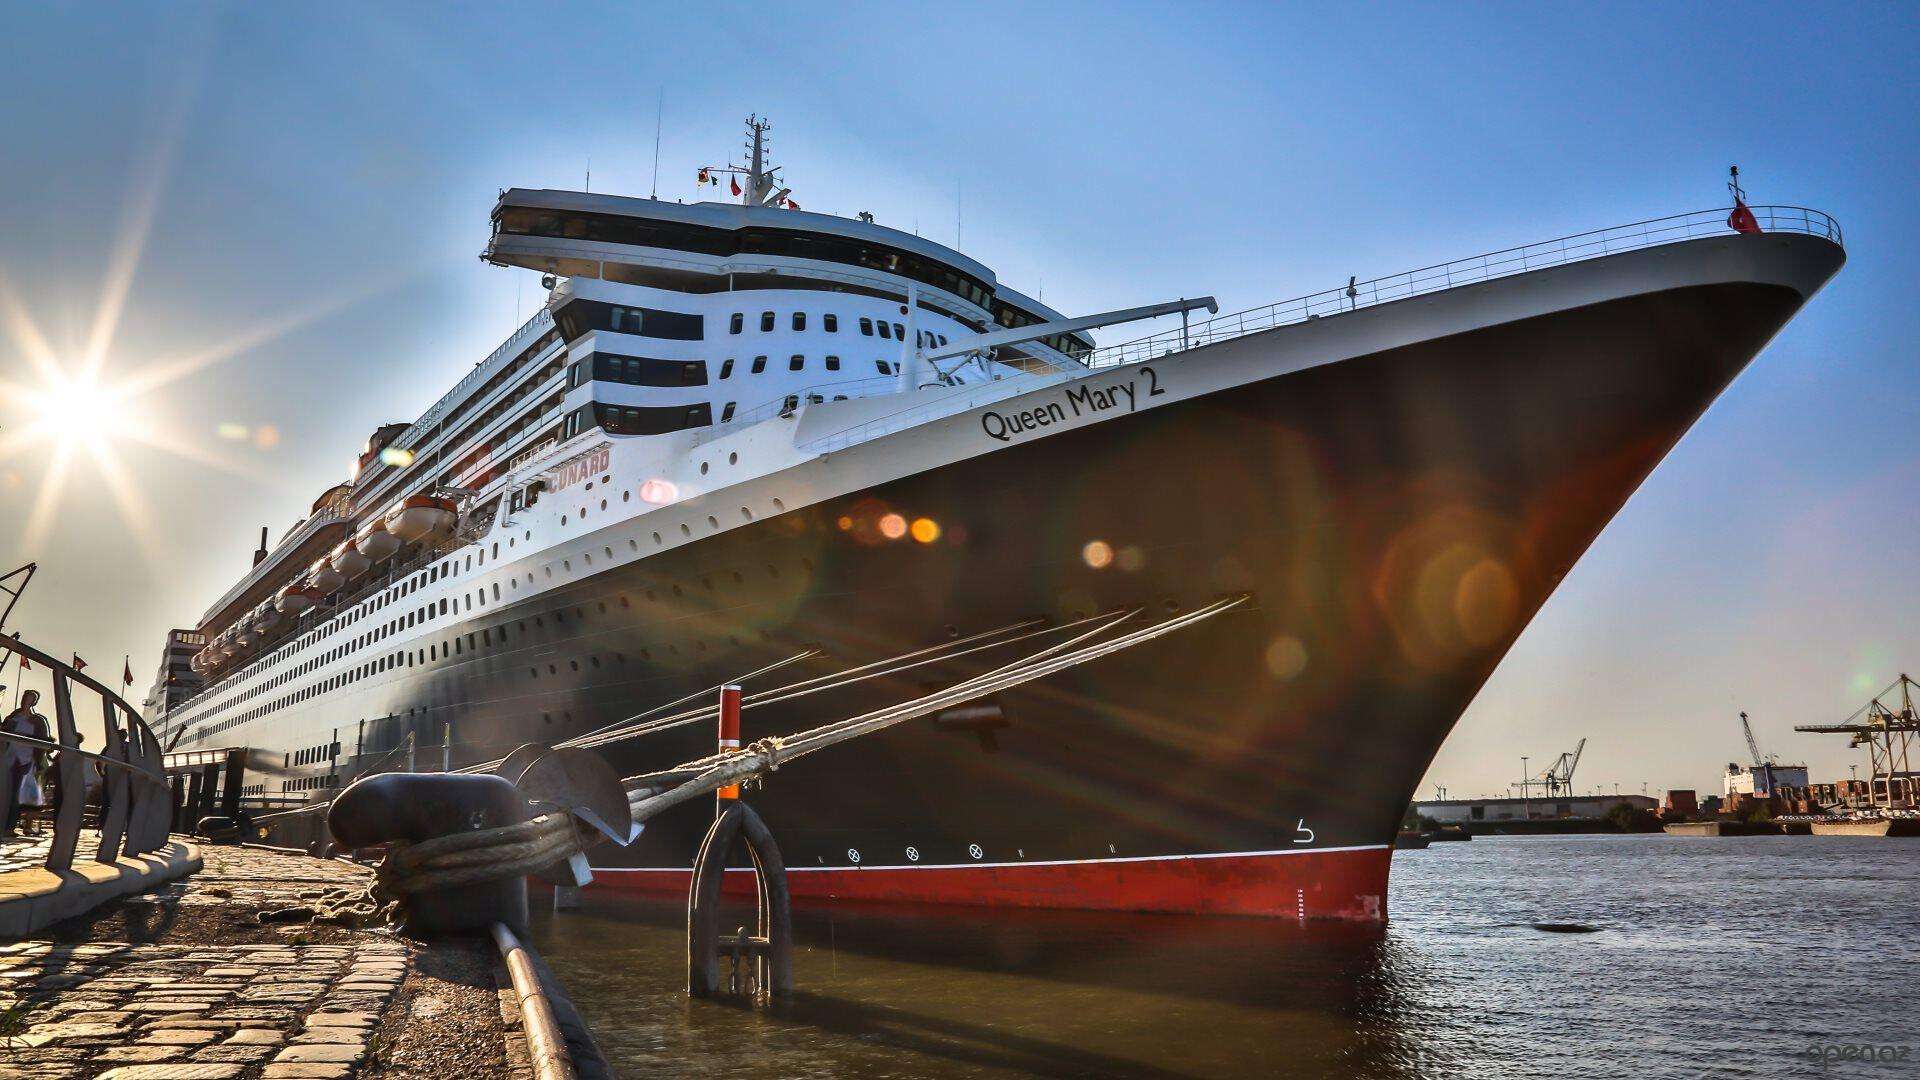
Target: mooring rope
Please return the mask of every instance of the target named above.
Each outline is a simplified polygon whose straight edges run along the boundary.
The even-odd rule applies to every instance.
[[[915,699],[790,735],[762,739],[744,749],[700,759],[670,769],[623,779],[634,822],[641,823],[675,806],[725,786],[765,775],[796,758],[989,694],[1174,633],[1246,602],[1247,596],[1219,600],[1202,608],[1105,640],[1082,645],[1138,614],[1137,610],[1082,621],[1099,623],[1092,629],[1008,664]],[[444,889],[526,874],[582,853],[600,838],[580,830],[569,813],[553,812],[520,824],[453,834],[417,843],[392,845],[367,898],[386,903],[416,892]]]

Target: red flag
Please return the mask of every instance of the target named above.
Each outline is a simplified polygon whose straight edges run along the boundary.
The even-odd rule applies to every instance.
[[[800,204],[790,199],[785,200],[787,208],[795,210],[801,209]]]
[[[742,190],[738,182],[737,177],[730,177],[730,186],[732,194],[737,197],[742,194]]]
[[[130,659],[123,660],[123,685],[132,686],[134,682],[134,677],[130,668]]]
[[[704,185],[709,182],[709,170],[705,168],[701,168],[698,172],[697,183]]]
[[[1736,198],[1736,204],[1729,216],[1727,223],[1734,231],[1745,234],[1758,234],[1762,232],[1753,213],[1746,205],[1742,199]]]
[[[82,672],[86,668],[86,663],[76,652],[73,656],[71,666],[76,673]]]
[[[20,668],[23,672],[31,669],[31,664],[23,652],[20,656]],[[21,632],[17,631],[11,636],[17,643],[21,641]]]

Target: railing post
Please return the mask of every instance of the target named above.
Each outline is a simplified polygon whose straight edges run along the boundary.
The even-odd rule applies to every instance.
[[[54,831],[46,862],[47,869],[57,872],[71,869],[84,812],[84,758],[64,751],[57,753],[56,762],[59,804],[55,817]],[[75,748],[79,742],[72,709],[71,687],[66,670],[55,669],[53,677],[57,730],[56,741],[64,748]]]
[[[111,863],[119,858],[126,831],[130,780],[126,769],[109,767],[104,770],[101,790],[102,806],[99,842],[94,857],[98,862]],[[103,715],[105,730],[104,755],[109,761],[128,762],[127,743],[116,718],[113,702],[103,698]]]

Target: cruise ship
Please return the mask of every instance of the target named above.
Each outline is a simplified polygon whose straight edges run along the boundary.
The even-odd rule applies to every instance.
[[[1679,437],[1845,261],[1838,225],[1818,211],[1740,203],[1485,254],[1225,316],[1196,298],[1083,317],[1053,311],[963,253],[873,221],[801,211],[763,151],[764,122],[754,119],[738,163],[699,173],[739,200],[689,203],[574,191],[511,189],[500,194],[482,259],[542,277],[546,305],[420,417],[374,431],[352,474],[330,489],[171,647],[189,651],[194,684],[156,699],[160,737],[176,750],[245,750],[242,804],[288,841],[309,842],[333,793],[370,771],[479,767],[525,744],[587,740],[627,776],[712,753],[713,724],[671,719],[724,683],[745,683],[747,740],[808,728],[949,686],[1116,619],[1152,620],[1239,600],[1186,630],[787,765],[748,795],[780,839],[795,898],[1384,920],[1391,841],[1417,782],[1452,725],[1558,582]],[[595,849],[596,887],[681,893],[711,810],[690,804],[655,819],[630,846]],[[1181,325],[1100,347],[1089,332],[1152,316]]]

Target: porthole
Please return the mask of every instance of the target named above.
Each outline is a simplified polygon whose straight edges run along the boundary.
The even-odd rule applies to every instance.
[[[679,527],[683,537],[691,537],[691,531],[690,527],[686,522],[681,522]]]
[[[750,509],[746,507],[741,507],[740,510],[743,520],[748,521],[752,521],[752,514]]]
[[[630,538],[627,541],[630,551],[637,552],[638,547],[637,540]]]
[[[605,498],[600,501],[600,509],[604,510],[608,509],[608,502]]]
[[[717,529],[719,527],[717,517],[709,515],[707,519],[711,528]]]
[[[709,463],[704,461],[700,465],[699,471],[702,476],[707,475],[709,471]]]
[[[622,497],[622,502],[624,503],[630,501],[631,494],[630,490],[623,490]]]
[[[783,512],[787,509],[781,499],[777,498],[773,498],[772,501],[777,511]]]
[[[613,551],[611,547],[604,547],[604,555],[609,560],[613,558]]]
[[[564,515],[561,519],[560,524],[564,525],[568,524],[568,516]]]
[[[737,452],[730,452],[728,459],[729,465],[736,465],[738,462],[738,456]]]
[[[663,543],[662,535],[657,531],[652,533],[652,539],[657,545]]]

